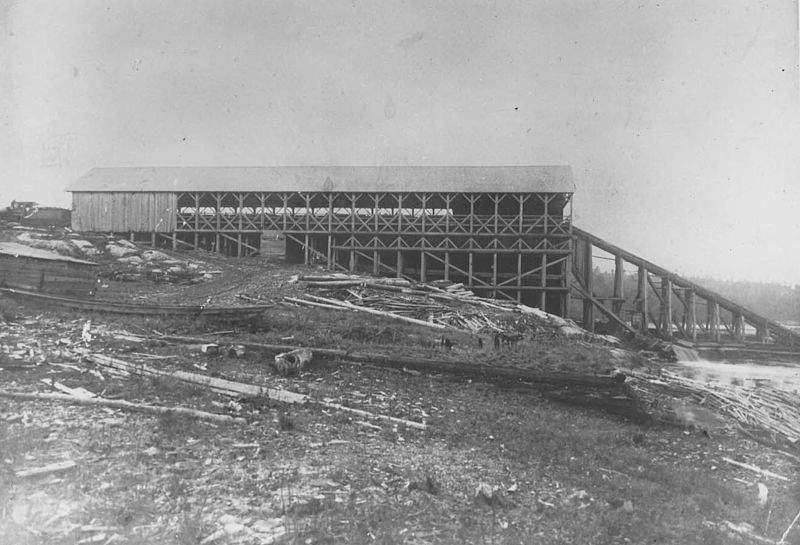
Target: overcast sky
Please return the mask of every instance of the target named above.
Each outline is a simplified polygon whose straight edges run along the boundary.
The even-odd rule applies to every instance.
[[[574,212],[576,225],[681,274],[800,283],[800,132],[798,128],[798,17],[796,0],[765,2],[734,0],[638,1],[540,0],[481,2],[204,1],[200,0],[88,1],[0,0],[0,205],[15,199],[70,206],[65,186],[94,166],[223,165],[480,165],[570,164],[577,183]]]

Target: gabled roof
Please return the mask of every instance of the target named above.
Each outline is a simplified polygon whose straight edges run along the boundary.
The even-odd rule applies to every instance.
[[[444,192],[570,193],[575,192],[571,166],[503,166],[493,167],[477,166],[459,167],[391,166],[379,167],[357,166],[303,166],[299,167],[135,167],[95,168],[77,180],[66,189],[71,192],[175,192],[196,191],[201,192],[224,191],[253,192],[257,191],[348,192]]]

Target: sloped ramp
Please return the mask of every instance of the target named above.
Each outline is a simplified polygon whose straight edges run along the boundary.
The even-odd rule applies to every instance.
[[[572,296],[583,300],[583,324],[586,329],[594,331],[597,317],[602,316],[617,329],[633,334],[654,336],[698,347],[746,347],[767,350],[783,350],[800,355],[800,334],[727,298],[625,250],[573,225],[574,248]],[[593,284],[593,254],[595,247],[611,255],[615,265],[614,281],[611,293],[601,293]],[[637,270],[636,293],[625,293],[625,264],[633,265]]]

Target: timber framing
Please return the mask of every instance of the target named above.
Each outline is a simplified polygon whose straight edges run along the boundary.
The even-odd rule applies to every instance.
[[[512,300],[565,316],[569,291],[568,281],[572,252],[571,200],[574,189],[570,167],[284,167],[275,169],[95,169],[73,185],[73,227],[79,230],[102,230],[129,234],[132,240],[178,249],[201,249],[242,257],[260,253],[262,236],[281,237],[285,242],[285,256],[291,262],[324,265],[327,269],[400,277],[416,281],[445,280],[462,283],[478,295]],[[140,213],[124,215],[122,225],[101,210],[116,210],[120,206],[141,209]],[[150,203],[157,203],[162,208],[153,212]]]
[[[421,281],[447,280],[463,283],[480,295],[509,299],[533,305],[563,315],[567,291],[567,264],[572,253],[571,219],[569,214],[571,195],[560,193],[446,193],[424,192],[390,193],[369,192],[325,193],[300,192],[214,193],[185,192],[177,194],[176,244],[243,255],[257,253],[262,232],[279,232],[286,238],[286,257],[291,261],[324,264],[328,269],[369,272]]]
[[[629,252],[573,225],[575,240],[575,263],[572,269],[574,287],[583,301],[583,326],[593,332],[596,326],[594,310],[598,310],[617,328],[633,333],[657,336],[667,340],[688,343],[702,350],[729,346],[800,350],[800,334],[775,321],[762,316],[718,294]],[[608,296],[596,293],[592,285],[593,253],[596,247],[614,258],[614,274],[613,293]],[[635,268],[637,292],[628,295],[624,294],[625,263]]]

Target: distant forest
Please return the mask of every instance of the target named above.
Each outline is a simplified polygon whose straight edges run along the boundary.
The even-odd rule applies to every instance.
[[[767,318],[779,321],[789,321],[800,322],[800,285],[790,286],[774,283],[739,281],[731,281],[702,277],[689,277],[688,279],[745,307]],[[595,294],[613,294],[613,272],[605,271],[595,268],[593,278]],[[624,294],[629,300],[637,294],[637,274],[626,273],[624,280]],[[572,306],[573,316],[580,316],[580,301],[573,301]],[[703,305],[697,307],[698,320],[704,319],[705,315]],[[677,308],[681,305],[676,302]]]

